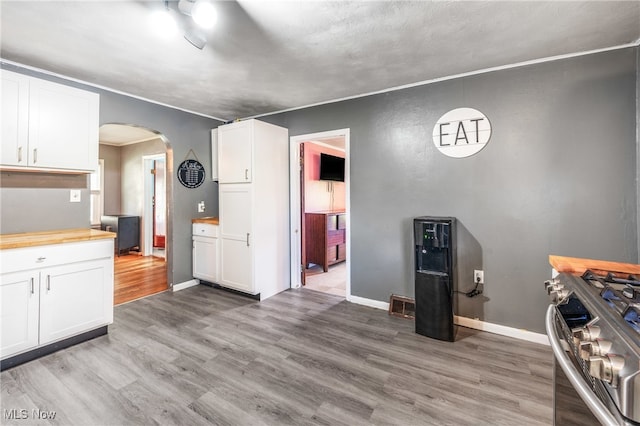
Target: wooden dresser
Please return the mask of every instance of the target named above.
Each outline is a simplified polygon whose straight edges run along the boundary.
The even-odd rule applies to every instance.
[[[321,212],[305,213],[305,236],[306,268],[312,263],[322,266],[324,271],[327,272],[329,266],[346,260],[346,216],[344,211],[325,211]]]

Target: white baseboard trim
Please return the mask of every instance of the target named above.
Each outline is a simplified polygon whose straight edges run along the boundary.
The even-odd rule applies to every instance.
[[[367,306],[388,311],[389,309],[389,303],[361,297],[351,295],[346,299],[349,301],[356,304]]]
[[[172,288],[174,292],[186,289],[187,288],[195,286],[200,284],[200,281],[196,279],[193,279],[188,281],[176,284],[174,284]]]
[[[469,318],[460,316],[454,316],[454,324],[469,328],[501,335],[545,345],[550,345],[546,334],[536,333],[523,329],[519,329]],[[350,295],[347,300],[353,303],[389,311],[389,303]]]
[[[545,345],[549,345],[547,334],[536,333],[523,329],[519,329],[492,323],[482,321],[465,317],[458,316],[454,316],[454,323],[458,325],[473,329],[490,332],[496,334]]]

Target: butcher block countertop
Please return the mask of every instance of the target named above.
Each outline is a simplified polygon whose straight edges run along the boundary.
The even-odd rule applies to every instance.
[[[549,255],[549,262],[556,271],[580,275],[586,270],[588,269],[592,270],[598,274],[610,272],[616,272],[626,274],[640,274],[640,265],[618,262],[597,260]]]
[[[218,217],[203,217],[201,218],[196,218],[192,219],[192,223],[202,223],[215,225],[219,225],[219,221]]]
[[[80,229],[72,229],[36,232],[31,232],[11,234],[0,234],[0,250],[38,246],[64,243],[85,241],[103,239],[116,238],[116,233],[92,229]]]

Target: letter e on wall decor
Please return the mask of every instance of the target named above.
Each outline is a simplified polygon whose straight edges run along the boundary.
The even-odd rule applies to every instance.
[[[437,149],[442,153],[450,157],[459,158],[468,157],[482,150],[488,144],[491,134],[491,125],[487,117],[481,112],[472,108],[458,108],[445,113],[436,123],[433,129],[433,142]]]

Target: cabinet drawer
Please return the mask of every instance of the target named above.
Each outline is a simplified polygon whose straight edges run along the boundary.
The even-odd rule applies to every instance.
[[[338,229],[338,226],[337,217],[338,216],[329,214],[328,216],[327,214],[327,231],[333,231]]]
[[[337,248],[337,260],[340,261],[346,260],[346,244],[339,244]]]
[[[335,231],[329,231],[327,235],[327,244],[328,246],[341,244],[345,243],[345,231],[343,230],[337,230]]]
[[[197,223],[193,223],[192,228],[193,236],[199,236],[212,237],[217,238],[219,235],[219,226],[211,224]]]
[[[70,258],[75,262],[79,262],[96,259],[107,258],[113,258],[114,246],[113,238],[91,241],[38,246],[3,250],[0,253],[0,269],[4,273],[61,265],[70,263]]]
[[[341,214],[337,216],[338,229],[346,229],[346,216],[347,215]]]
[[[327,262],[330,264],[338,260],[338,253],[337,246],[332,246],[327,249]]]

